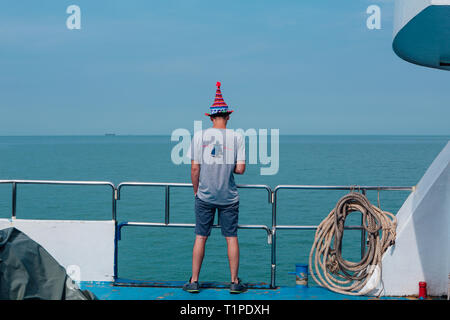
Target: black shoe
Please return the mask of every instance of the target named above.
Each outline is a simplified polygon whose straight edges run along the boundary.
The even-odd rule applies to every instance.
[[[238,278],[238,282],[236,283],[232,282],[230,286],[230,293],[233,294],[238,294],[247,291],[247,289],[246,285],[241,282],[241,279]]]
[[[183,290],[192,293],[198,293],[200,292],[199,288],[200,288],[199,282],[197,281],[191,283],[191,278],[187,283],[183,285]]]

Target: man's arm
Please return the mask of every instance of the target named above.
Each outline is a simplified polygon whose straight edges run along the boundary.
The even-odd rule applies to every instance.
[[[193,160],[191,160],[191,180],[193,185],[194,195],[196,195],[198,190],[199,181],[200,169],[200,164],[196,162]]]
[[[240,134],[235,135],[237,144],[236,146],[237,150],[236,159],[236,163],[234,171],[235,174],[239,174],[240,175],[244,173],[246,168],[245,161],[246,156],[245,149],[245,141],[242,135]]]
[[[234,171],[235,174],[243,174],[245,171],[245,166],[246,168],[245,161],[237,161]]]

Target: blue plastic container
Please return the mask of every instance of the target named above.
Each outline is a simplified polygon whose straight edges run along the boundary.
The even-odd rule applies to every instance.
[[[296,271],[294,272],[290,272],[288,273],[296,276],[296,286],[307,287],[308,285],[308,265],[306,264],[296,264]]]

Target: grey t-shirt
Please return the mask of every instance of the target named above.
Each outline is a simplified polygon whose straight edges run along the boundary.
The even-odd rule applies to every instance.
[[[197,195],[200,199],[206,202],[219,205],[226,205],[234,203],[238,201],[239,197],[233,174],[235,167],[237,161],[245,161],[245,145],[243,136],[230,129],[222,129],[210,128],[205,130],[199,131],[194,134],[189,152],[190,158],[200,164],[200,170],[199,185]]]

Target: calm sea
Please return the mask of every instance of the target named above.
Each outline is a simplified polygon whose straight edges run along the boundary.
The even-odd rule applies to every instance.
[[[417,183],[433,160],[449,140],[450,136],[280,136],[279,172],[272,176],[260,176],[261,164],[248,165],[245,175],[235,177],[238,184],[266,184],[273,188],[278,184],[411,186]],[[171,141],[169,136],[36,136],[32,137],[0,137],[0,179],[87,180],[111,181],[115,184],[126,181],[171,182],[190,182],[190,166],[171,163],[171,151],[176,143]],[[125,227],[119,245],[119,277],[135,279],[160,280],[188,280],[190,275],[192,247],[194,237],[192,229],[131,227]],[[111,188],[102,186],[68,186],[18,185],[17,218],[36,219],[78,219],[103,220],[111,219]],[[345,191],[315,191],[281,190],[278,196],[278,224],[319,225]],[[127,187],[123,189],[117,209],[118,221],[164,222],[164,188]],[[270,247],[264,230],[239,230],[241,249],[240,277],[246,281],[270,282]],[[288,272],[295,270],[295,263],[307,263],[314,235],[314,231],[294,231],[280,230],[277,235],[277,285],[293,285],[295,280]],[[208,242],[200,281],[229,281],[229,275],[225,241],[218,229],[214,229]],[[271,209],[265,190],[240,189],[240,224],[263,224],[270,227],[272,222]],[[194,223],[193,194],[190,188],[171,189],[171,223]],[[405,191],[384,191],[380,195],[382,209],[396,213],[408,195]],[[352,260],[358,260],[360,252],[359,231],[348,230],[344,238],[344,256]],[[11,217],[11,185],[0,185],[0,217]],[[355,214],[346,225],[357,224],[361,221],[359,214]],[[369,199],[376,204],[377,192],[368,192]]]

